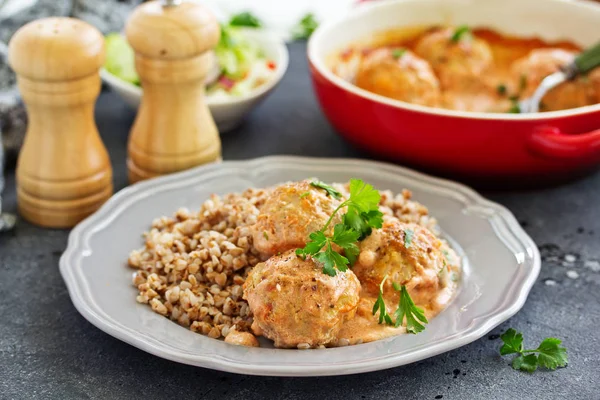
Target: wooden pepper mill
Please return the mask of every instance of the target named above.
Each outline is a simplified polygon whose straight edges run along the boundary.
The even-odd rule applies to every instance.
[[[101,32],[86,23],[72,18],[47,18],[28,23],[16,32],[9,43],[9,62],[17,75],[18,85],[28,113],[28,127],[17,165],[17,191],[19,211],[23,217],[33,223],[48,227],[71,227],[100,207],[112,194],[112,172],[107,152],[99,136],[94,120],[94,104],[101,87],[99,70],[104,60],[104,41]]]
[[[204,99],[204,79],[211,67],[211,58],[208,51],[215,47],[220,37],[220,28],[214,16],[204,7],[198,4],[151,1],[138,6],[131,15],[126,25],[126,37],[136,53],[135,64],[142,83],[143,95],[138,113],[129,137],[128,160],[129,181],[133,182],[186,169],[221,159],[221,146],[217,129]]]

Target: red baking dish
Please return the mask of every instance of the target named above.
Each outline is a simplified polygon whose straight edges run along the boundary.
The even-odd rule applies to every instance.
[[[600,40],[600,6],[589,2],[561,0],[391,0],[362,4],[347,14],[320,26],[308,42],[308,56],[314,88],[323,110],[334,127],[352,143],[370,152],[392,159],[448,174],[473,178],[496,179],[559,180],[595,169],[600,163],[600,104],[567,110],[533,114],[506,114],[463,112],[419,106],[388,98],[363,90],[333,74],[327,62],[331,55],[358,41],[368,40],[374,33],[397,28],[446,24],[487,27],[506,34],[524,37],[538,37],[550,41],[567,39],[584,48]]]

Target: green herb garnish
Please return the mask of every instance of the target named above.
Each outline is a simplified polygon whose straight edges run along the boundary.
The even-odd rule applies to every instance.
[[[313,13],[309,13],[304,16],[292,30],[292,38],[295,40],[305,40],[309,38],[317,27],[318,27],[318,23],[314,14]]]
[[[307,192],[302,193],[300,196],[301,199],[306,197],[310,195],[310,192],[307,191]]]
[[[242,12],[231,17],[229,24],[231,26],[248,27],[257,28],[262,27],[262,23],[256,16],[251,13],[246,11],[247,12]]]
[[[371,234],[372,228],[381,228],[383,221],[383,216],[378,207],[380,199],[379,192],[371,186],[358,179],[351,179],[349,187],[350,194],[349,198],[341,203],[334,211],[321,230],[309,234],[309,240],[304,248],[296,250],[296,254],[302,258],[311,256],[323,264],[323,272],[328,275],[335,276],[336,270],[346,271],[349,264],[353,264],[358,256],[359,250],[356,242]],[[326,233],[335,215],[344,207],[347,207],[347,212],[342,218],[343,222],[335,225],[331,236],[327,236]],[[318,187],[327,190],[333,197],[342,195],[330,186],[325,184],[318,184]],[[344,249],[344,257],[332,248],[333,243]]]
[[[471,38],[472,35],[471,30],[467,25],[462,25],[458,27],[457,27],[451,37],[451,41],[455,43],[457,43],[462,40],[464,39]]]
[[[404,244],[406,248],[409,248],[412,242],[412,239],[414,235],[414,231],[409,229],[405,229],[407,230],[404,230]]]
[[[511,328],[499,337],[504,343],[500,349],[500,355],[517,354],[519,355],[512,360],[512,368],[532,373],[539,367],[554,370],[559,367],[563,367],[567,365],[568,361],[566,348],[560,346],[561,340],[554,338],[545,338],[536,349],[523,350],[523,334]]]
[[[314,181],[310,183],[311,186],[325,190],[327,194],[333,197],[338,200],[342,197],[341,193],[331,186],[321,181]]]
[[[266,238],[264,239],[268,241],[269,239],[269,237],[266,231],[263,231],[263,237]]]
[[[393,325],[393,321],[387,311],[385,303],[383,296],[383,287],[388,277],[387,274],[381,282],[379,286],[379,292],[378,297],[376,301],[372,310],[372,314],[375,315],[379,312],[379,316],[378,323],[381,324],[385,321],[385,323],[389,325]]]
[[[525,74],[521,74],[520,76],[519,83],[519,89],[521,92],[524,91],[527,85],[527,77]]]
[[[404,318],[406,318],[406,328],[407,332],[414,334],[424,331],[425,327],[423,324],[427,324],[428,320],[425,316],[423,309],[416,306],[413,301],[404,285],[400,286],[395,281],[393,284],[394,289],[400,292],[400,297],[398,307],[394,314],[396,319],[395,326],[398,327],[403,323]]]
[[[511,106],[508,111],[510,113],[520,113],[521,111],[518,99],[516,96],[510,98],[511,104]]]
[[[502,84],[499,84],[497,87],[497,93],[502,96],[506,95],[507,91],[507,89],[506,85]]]
[[[397,60],[401,58],[406,52],[406,49],[402,48],[395,48],[397,49],[393,49],[391,53],[392,57]]]

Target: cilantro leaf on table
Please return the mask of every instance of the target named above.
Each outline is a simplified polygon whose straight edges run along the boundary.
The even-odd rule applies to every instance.
[[[566,366],[568,362],[566,348],[559,346],[563,342],[556,338],[545,338],[536,350],[538,353],[538,364],[542,367],[552,370],[557,368]]]
[[[520,355],[512,360],[512,365],[513,369],[525,371],[531,373],[537,369],[538,365],[538,357],[534,354],[529,354],[527,355]]]
[[[545,338],[536,349],[523,349],[523,334],[511,328],[499,337],[504,342],[500,350],[500,355],[515,354],[519,355],[513,359],[512,364],[513,369],[520,370],[533,373],[539,366],[550,370],[554,370],[559,367],[563,367],[567,365],[568,361],[566,348],[560,346],[562,340],[555,338]]]
[[[423,309],[416,306],[413,301],[404,285],[400,286],[395,281],[393,284],[394,289],[400,292],[400,297],[398,307],[395,313],[395,326],[398,327],[403,323],[404,318],[406,318],[406,328],[407,332],[414,334],[424,331],[425,327],[423,324],[427,324],[428,322]]]
[[[501,339],[504,343],[500,350],[500,354],[504,355],[516,353],[522,353],[523,348],[522,346],[523,338],[522,333],[518,333],[517,331],[510,327],[505,333],[501,335]]]

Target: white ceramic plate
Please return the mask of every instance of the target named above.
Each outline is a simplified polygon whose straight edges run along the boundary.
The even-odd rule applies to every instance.
[[[282,78],[288,66],[289,56],[287,48],[283,40],[268,31],[252,29],[244,29],[244,35],[251,41],[257,44],[263,51],[267,59],[273,60],[276,64],[274,73],[270,80],[243,96],[233,97],[225,99],[207,99],[207,104],[220,133],[225,133],[237,127],[248,113],[267,97],[275,88]],[[102,68],[100,72],[102,80],[130,106],[136,110],[139,106],[143,92],[142,88],[119,78]]]
[[[77,226],[70,234],[67,248],[60,260],[60,269],[73,302],[80,313],[94,325],[111,335],[157,356],[187,364],[244,374],[293,376],[338,375],[371,371],[412,363],[456,348],[476,340],[513,315],[522,307],[540,269],[539,253],[534,243],[520,227],[512,214],[502,206],[486,200],[465,186],[384,163],[345,159],[319,159],[277,156],[245,161],[227,161],[136,184],[117,193],[96,213]],[[136,290],[131,283],[132,270],[125,265],[129,252],[143,245],[141,234],[156,216],[169,215],[182,206],[195,210],[212,192],[221,194],[253,187],[262,187],[290,180],[298,180],[315,176],[327,182],[342,182],[354,177],[361,178],[379,188],[399,192],[403,187],[412,190],[415,199],[426,205],[438,220],[445,236],[456,246],[464,258],[464,270],[459,293],[449,307],[429,323],[425,331],[416,335],[406,335],[361,345],[320,350],[292,350],[235,346],[194,333],[155,313],[148,306],[135,303]]]

